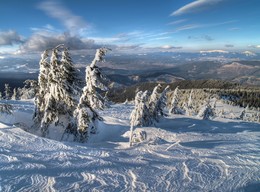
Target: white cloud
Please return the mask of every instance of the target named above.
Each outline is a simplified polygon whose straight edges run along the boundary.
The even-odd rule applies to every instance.
[[[168,25],[176,25],[184,22],[188,20],[186,19],[182,19],[178,20],[168,23]]]
[[[253,52],[249,51],[248,51],[241,52],[247,56],[255,56],[257,55]]]
[[[186,30],[194,29],[203,27],[203,25],[199,24],[190,24],[182,26],[181,26],[175,29],[174,31],[176,32]]]
[[[230,53],[228,51],[222,50],[209,50],[205,51],[200,51],[200,53]]]
[[[94,41],[95,40],[85,39],[80,39],[79,37],[75,36],[71,36],[69,33],[59,34],[49,36],[41,34],[36,33],[30,37],[24,44],[20,46],[19,53],[38,52],[39,52],[43,51],[47,49],[51,49],[59,44],[65,44],[69,49],[74,50],[90,49],[97,48],[97,46]]]
[[[10,31],[4,31],[0,32],[0,46],[11,45],[18,44],[23,42],[22,39],[22,38],[17,32],[13,30],[8,30]]]
[[[83,33],[81,32],[84,31],[85,31],[91,26],[87,25],[87,24],[82,17],[75,15],[69,10],[60,3],[56,1],[49,1],[51,0],[43,2],[39,5],[39,9],[40,9],[46,12],[46,14],[60,21],[66,28],[69,31],[73,34]]]
[[[248,47],[258,49],[256,48],[260,48],[260,45],[248,45]]]
[[[185,5],[185,6],[182,7],[172,13],[171,16],[176,16],[185,14],[190,13],[199,12],[199,11],[207,9],[220,2],[224,0],[197,0],[195,1],[190,3]]]
[[[235,20],[229,20],[231,21],[227,21],[218,23],[200,24],[189,24],[178,27],[174,30],[172,31],[173,33],[185,30],[189,30],[194,29],[201,28],[214,27],[228,24],[233,23],[238,21]]]
[[[176,47],[169,45],[165,45],[160,47],[162,49],[182,49],[182,47]]]

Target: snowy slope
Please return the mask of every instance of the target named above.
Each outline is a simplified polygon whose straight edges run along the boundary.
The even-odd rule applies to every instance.
[[[106,120],[100,124],[99,134],[92,137],[91,144],[81,144],[69,142],[61,142],[42,138],[24,131],[19,126],[30,126],[33,108],[32,102],[16,102],[14,116],[0,115],[0,191],[132,191],[259,191],[260,187],[260,128],[259,124],[234,120],[218,119],[218,121],[204,121],[183,116],[171,116],[163,120],[154,127],[137,128],[137,130],[144,130],[147,134],[147,138],[144,142],[135,144],[132,148],[128,146],[129,124],[128,118],[133,107],[132,105],[115,105],[101,113]]]

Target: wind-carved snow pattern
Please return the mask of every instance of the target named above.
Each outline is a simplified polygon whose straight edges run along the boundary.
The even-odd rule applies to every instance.
[[[72,142],[61,142],[47,139],[27,132],[20,128],[19,125],[30,126],[34,106],[31,101],[8,101],[13,107],[13,115],[5,114],[0,114],[0,191],[255,191],[259,190],[260,164],[260,133],[259,124],[246,122],[239,120],[230,120],[219,118],[214,121],[203,120],[182,115],[171,115],[161,120],[156,127],[137,127],[135,131],[143,131],[147,132],[147,138],[142,142],[129,147],[128,143],[129,129],[129,116],[134,106],[129,104],[122,104],[112,105],[111,108],[100,111],[100,115],[105,119],[100,125],[100,133],[91,137],[88,144],[83,144]]]

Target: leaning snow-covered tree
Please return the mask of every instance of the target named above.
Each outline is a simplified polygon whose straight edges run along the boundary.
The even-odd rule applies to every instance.
[[[101,70],[97,65],[98,62],[102,62],[104,61],[104,57],[109,49],[105,48],[99,48],[101,49],[97,49],[96,52],[95,57],[92,62],[91,65],[86,67],[86,85],[83,90],[84,94],[88,97],[87,99],[93,109],[103,109],[104,107],[104,99],[98,92],[98,90],[107,91],[107,87],[105,84],[106,79]]]
[[[75,118],[76,117],[78,137],[77,140],[81,142],[86,142],[88,139],[90,134],[96,133],[97,129],[97,125],[98,121],[102,119],[94,109],[104,109],[104,100],[102,96],[98,93],[98,89],[105,91],[108,90],[104,83],[105,79],[100,69],[97,65],[98,62],[104,61],[104,57],[109,49],[105,48],[101,48],[96,50],[96,54],[90,66],[86,66],[86,84],[83,90],[79,103],[74,113]]]

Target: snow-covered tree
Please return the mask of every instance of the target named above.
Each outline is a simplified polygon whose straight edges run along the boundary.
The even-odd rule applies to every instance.
[[[161,93],[160,95],[159,90],[160,88],[161,90],[161,85],[159,84],[154,88],[149,100],[148,106],[151,117],[153,119],[156,121],[159,121],[159,114],[160,109],[157,107],[159,107],[158,102],[160,98]]]
[[[152,124],[152,121],[149,110],[146,105],[146,101],[148,97],[148,92],[144,92],[140,91],[136,94],[135,101],[135,107],[131,114],[130,118],[130,122],[131,126],[147,126]]]
[[[78,105],[74,113],[76,119],[77,125],[77,130],[78,136],[77,140],[81,142],[85,142],[88,140],[90,133],[96,133],[97,129],[97,125],[98,121],[102,119],[94,109],[104,109],[104,98],[96,90],[99,89],[104,91],[108,90],[104,83],[104,76],[101,71],[97,65],[97,62],[101,62],[104,61],[104,57],[108,49],[104,48],[96,49],[96,53],[95,57],[90,65],[86,67],[86,84],[84,88]]]
[[[37,98],[36,105],[39,104],[39,106],[36,106],[37,112],[35,118],[41,120],[40,125],[43,136],[48,136],[49,128],[50,125],[63,127],[64,133],[76,135],[76,130],[75,123],[73,115],[76,105],[74,83],[73,79],[76,79],[76,74],[73,72],[75,71],[73,65],[70,66],[71,68],[68,67],[68,63],[64,62],[70,60],[68,53],[64,53],[67,52],[67,48],[63,45],[59,45],[52,50],[52,54],[50,60],[50,64],[48,65],[46,56],[47,56],[46,52],[43,53],[41,62],[39,63],[43,65],[39,76],[40,82],[39,80],[40,90],[39,97]],[[62,58],[60,61],[59,49],[63,47],[64,50],[62,54]],[[47,76],[45,76],[47,70],[48,72]]]
[[[193,104],[193,89],[192,89],[189,95],[187,106],[186,104],[185,107],[184,106],[186,113],[186,115],[191,116],[193,113],[193,107],[194,109]]]
[[[80,99],[79,103],[75,111],[74,112],[74,116],[76,120],[77,128],[77,133],[76,138],[75,140],[83,143],[88,141],[90,134],[95,134],[97,131],[98,122],[102,119],[96,111],[91,107],[89,103],[85,98],[86,98],[85,95],[82,95]]]
[[[13,94],[11,98],[13,100],[18,100],[19,98],[18,97],[17,88],[14,88],[13,90]]]
[[[0,100],[4,99],[3,98],[1,90],[0,93]]]
[[[13,109],[12,105],[4,103],[5,104],[0,103],[0,113],[11,114],[12,114]]]
[[[192,89],[189,96],[188,103],[188,107],[191,107],[192,109],[193,98],[192,100],[193,94],[193,89]]]
[[[215,109],[213,105],[213,107],[211,106],[209,100],[201,109],[198,114],[198,117],[202,118],[204,120],[208,120],[213,117],[215,116]]]
[[[172,100],[171,100],[169,113],[172,114],[181,114],[183,113],[181,109],[180,109],[178,105],[180,98],[179,92],[179,88],[177,87],[176,87],[173,94]]]
[[[77,75],[76,70],[74,66],[71,58],[67,47],[64,47],[64,50],[62,51],[61,64],[60,69],[60,73],[61,79],[67,87],[65,88],[74,94],[77,95],[79,94],[79,80],[77,77]]]
[[[109,108],[111,103],[109,102],[108,95],[108,91],[106,91],[104,98],[104,106],[107,108]]]
[[[49,87],[47,86],[48,82],[48,77],[50,68],[50,64],[48,60],[49,55],[48,54],[48,50],[45,50],[41,55],[41,59],[39,63],[40,67],[38,79],[38,82],[39,90],[35,98],[35,106],[34,120],[36,124],[40,124],[43,117],[44,112],[45,108],[45,99],[44,99],[46,94],[49,93]]]
[[[239,117],[240,120],[245,120],[245,117],[246,111],[247,110],[243,109],[240,114]]]
[[[3,97],[7,100],[10,100],[11,98],[11,94],[12,96],[11,92],[11,88],[10,88],[9,84],[5,84],[5,91],[4,89],[5,97]]]
[[[166,86],[162,93],[161,93],[160,97],[158,101],[158,108],[159,116],[166,116],[165,112],[164,111],[164,110],[167,105],[167,94],[169,91],[169,86]]]
[[[91,65],[86,67],[86,85],[83,90],[84,94],[88,97],[87,99],[93,109],[103,109],[104,107],[104,98],[99,94],[97,90],[100,89],[98,90],[106,91],[107,89],[105,82],[106,81],[105,77],[102,73],[100,68],[96,65],[98,61],[99,62],[100,62],[104,61],[104,57],[106,53],[109,50],[106,48],[99,48],[101,49],[97,49],[95,57],[92,62]]]
[[[35,80],[28,80],[30,79],[26,80],[25,79],[24,84],[25,84],[23,88],[18,88],[16,92],[17,98],[18,99],[24,100],[28,99],[32,99],[35,98],[38,91],[38,82]]]

